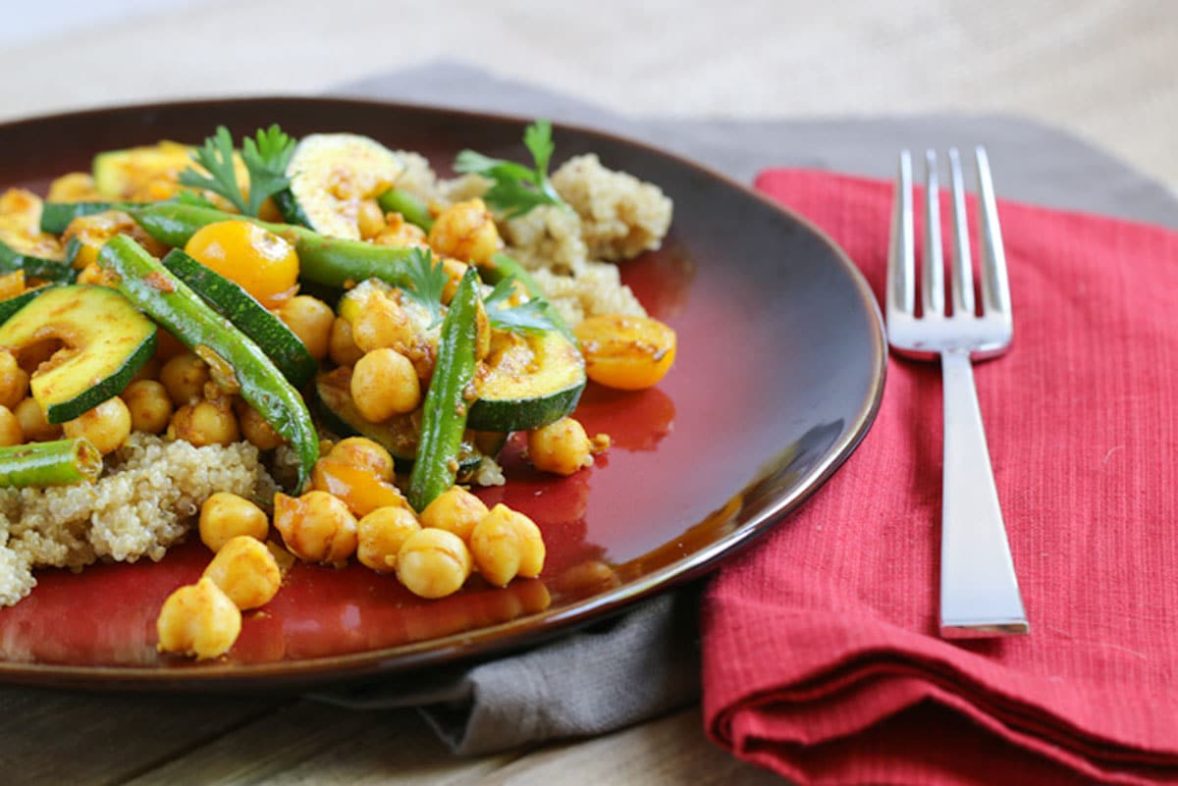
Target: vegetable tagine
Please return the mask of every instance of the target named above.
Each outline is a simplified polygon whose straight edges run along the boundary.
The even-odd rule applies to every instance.
[[[572,415],[588,381],[624,391],[656,386],[674,364],[677,337],[670,327],[649,317],[619,277],[617,263],[659,246],[670,224],[671,202],[656,186],[604,167],[595,155],[573,157],[550,174],[555,149],[550,124],[537,120],[524,132],[527,164],[463,150],[451,164],[457,177],[441,180],[423,157],[350,133],[317,133],[295,140],[274,125],[236,142],[224,126],[197,147],[167,142],[100,153],[89,172],[67,173],[52,183],[46,199],[17,188],[0,195],[0,605],[15,604],[35,587],[34,568],[160,557],[193,530],[214,555],[199,582],[176,589],[159,610],[159,650],[209,659],[228,652],[242,627],[242,612],[262,607],[280,591],[284,570],[295,559],[332,567],[356,560],[425,599],[458,592],[473,576],[496,587],[541,574],[545,559],[544,533],[529,517],[500,503],[489,509],[471,489],[512,482],[495,459],[514,432],[536,470],[565,477],[583,471],[609,446],[608,434],[589,434]]]

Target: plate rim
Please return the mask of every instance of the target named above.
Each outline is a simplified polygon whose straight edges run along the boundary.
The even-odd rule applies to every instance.
[[[584,625],[610,618],[639,602],[698,578],[740,553],[777,526],[821,488],[849,458],[869,432],[880,409],[887,371],[886,337],[881,309],[868,281],[843,248],[811,220],[732,177],[690,157],[611,130],[553,120],[554,131],[567,130],[630,147],[708,176],[768,207],[804,228],[828,247],[860,296],[873,337],[872,381],[851,425],[825,452],[825,456],[797,481],[795,491],[778,497],[746,519],[738,511],[734,530],[701,548],[618,587],[558,609],[472,630],[390,647],[296,660],[254,664],[220,663],[199,666],[85,666],[0,660],[0,683],[128,691],[265,690],[353,681],[378,674],[395,675],[426,668],[486,659],[535,645]],[[282,102],[308,105],[348,105],[359,108],[448,114],[470,121],[528,124],[532,117],[417,102],[334,95],[320,96],[274,93],[253,95],[156,100],[60,111],[0,121],[0,133],[25,125],[84,120],[112,113],[208,107],[259,102]],[[745,490],[765,479],[764,473],[745,486]]]

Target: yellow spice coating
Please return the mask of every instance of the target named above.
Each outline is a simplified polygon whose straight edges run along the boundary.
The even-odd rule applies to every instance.
[[[262,541],[247,535],[240,535],[229,540],[221,547],[202,575],[211,580],[227,595],[240,610],[249,610],[265,605],[277,594],[281,583],[281,572],[274,556]]]
[[[389,506],[376,509],[359,520],[357,527],[358,543],[357,558],[364,565],[377,572],[383,573],[393,571],[396,567],[398,554],[407,539],[421,530],[421,526],[411,511],[405,508]]]
[[[260,541],[265,539],[269,530],[269,523],[265,513],[254,503],[236,494],[225,492],[216,492],[207,498],[201,506],[198,526],[201,540],[211,551],[218,552],[228,542],[242,536],[250,537]]]
[[[477,496],[458,486],[452,486],[433,500],[421,513],[421,522],[423,526],[446,530],[456,535],[464,541],[469,543],[471,533],[476,525],[488,514],[488,508]]]
[[[241,612],[229,597],[211,579],[204,577],[195,584],[182,587],[173,592],[165,601],[157,619],[158,647],[160,651],[194,656],[198,659],[218,658],[230,649],[240,633],[242,622]]]
[[[492,584],[505,587],[516,575],[534,579],[542,571],[546,553],[541,531],[529,517],[498,503],[476,526],[471,534],[470,542],[474,563],[481,575]]]
[[[444,530],[429,528],[413,534],[403,544],[396,558],[396,573],[399,580],[405,587],[418,596],[431,599],[448,596],[459,590],[470,574],[472,565],[471,555],[465,543],[457,536]]]

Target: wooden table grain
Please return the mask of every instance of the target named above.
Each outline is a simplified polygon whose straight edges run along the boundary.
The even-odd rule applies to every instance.
[[[725,42],[715,40],[715,3],[650,0],[639,11],[623,0],[553,6],[520,0],[367,3],[362,0],[315,0],[110,0],[104,3],[38,4],[23,0],[0,32],[0,72],[6,75],[0,118],[127,101],[265,92],[321,93],[332,85],[438,58],[456,59],[599,103],[620,112],[756,118],[947,110],[1010,111],[1059,125],[1105,147],[1172,186],[1178,186],[1178,149],[1171,134],[1178,121],[1178,80],[1173,80],[1173,52],[1178,50],[1178,4],[1162,0],[1111,3],[1104,0],[993,0],[982,11],[973,0],[828,1],[820,14],[803,0],[757,0],[725,6]],[[414,711],[354,712],[298,698],[98,694],[0,686],[0,781],[7,784],[368,783],[459,784],[643,783],[758,784],[780,781],[727,755],[705,739],[697,707],[597,738],[470,758],[452,757]]]

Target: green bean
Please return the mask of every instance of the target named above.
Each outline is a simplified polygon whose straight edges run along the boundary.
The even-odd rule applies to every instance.
[[[432,227],[434,220],[426,204],[414,195],[401,189],[393,188],[378,196],[378,202],[383,211],[400,213],[408,222],[417,226],[428,232]]]
[[[70,485],[97,479],[103,467],[101,454],[89,440],[84,438],[75,438],[55,441],[0,447],[0,487],[40,487]]]
[[[419,445],[410,481],[408,499],[415,509],[421,511],[435,498],[454,484],[458,468],[458,457],[470,404],[465,398],[476,368],[477,312],[480,306],[479,279],[473,269],[468,269],[460,282],[441,327],[436,364],[423,407]]]

